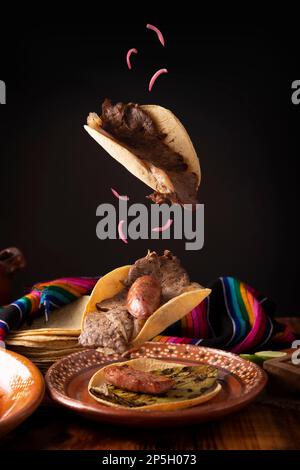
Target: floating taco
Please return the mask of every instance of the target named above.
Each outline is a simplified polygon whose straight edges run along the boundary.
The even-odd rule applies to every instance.
[[[188,275],[178,259],[169,251],[165,251],[163,255],[159,256],[154,252],[149,252],[145,257],[138,260],[132,265],[124,266],[111,271],[99,280],[95,286],[84,312],[81,333],[79,339],[80,344],[85,347],[103,348],[121,353],[132,347],[136,347],[160,334],[169,326],[182,318],[205,299],[211,291],[190,280]]]
[[[120,103],[114,105],[107,99],[103,102],[101,118],[95,113],[89,114],[85,128],[90,135],[115,159],[124,166],[134,175],[155,191],[148,197],[159,204],[168,200],[173,203],[188,204],[195,204],[197,200],[197,192],[201,178],[200,165],[197,155],[187,131],[175,115],[169,110],[157,105],[140,105],[133,103],[126,104]]]
[[[187,366],[183,364],[166,362],[147,358],[139,358],[128,361],[106,366],[94,374],[88,385],[89,394],[100,403],[112,407],[129,409],[170,411],[195,406],[211,399],[221,390],[221,386],[218,382],[218,369],[210,365]]]

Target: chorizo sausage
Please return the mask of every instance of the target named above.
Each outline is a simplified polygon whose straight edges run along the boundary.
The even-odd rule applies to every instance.
[[[160,284],[155,277],[148,275],[138,277],[129,289],[127,297],[127,309],[130,314],[136,318],[141,319],[146,319],[159,307],[161,298],[161,288]]]
[[[104,370],[104,374],[106,381],[110,384],[123,389],[134,392],[152,394],[156,395],[165,393],[175,385],[174,380],[170,378],[135,369],[127,365],[117,366],[112,365]]]

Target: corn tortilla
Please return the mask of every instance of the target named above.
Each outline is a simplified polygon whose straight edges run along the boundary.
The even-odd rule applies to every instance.
[[[192,283],[186,291],[170,300],[156,310],[146,321],[141,330],[136,337],[132,339],[129,347],[136,347],[158,335],[168,327],[185,316],[204,300],[210,294],[211,290],[203,287],[196,283]],[[86,316],[97,311],[96,304],[114,296],[120,292],[124,287],[123,283],[127,278],[131,265],[127,265],[115,269],[104,276],[97,282],[91,294],[89,301],[86,306],[82,321],[82,329]]]
[[[105,369],[111,367],[111,364],[104,367],[94,374],[89,383],[88,388],[89,394],[98,402],[104,405],[117,408],[137,410],[141,410],[172,411],[192,407],[205,402],[211,399],[219,393],[221,389],[221,385],[217,382],[217,378],[211,380],[212,385],[213,386],[204,391],[199,388],[199,397],[184,399],[168,398],[170,399],[162,398],[165,402],[142,406],[133,406],[129,407],[121,405],[95,395],[96,390],[102,390],[107,384],[104,374]],[[184,364],[167,362],[148,358],[138,358],[127,361],[113,364],[115,366],[120,366],[127,365],[140,371],[148,372],[174,368],[181,368],[190,367],[191,369],[199,367],[214,369],[212,366],[187,366]],[[129,392],[130,395],[136,395],[138,399],[141,395],[133,392]],[[174,390],[175,392],[180,390],[178,383]],[[159,398],[153,397],[153,400],[159,401]],[[198,383],[194,384],[195,387],[200,387]]]
[[[154,105],[144,105],[140,107],[147,112],[155,123],[159,131],[166,135],[165,142],[170,148],[182,155],[189,172],[195,173],[197,177],[197,188],[200,184],[201,176],[200,163],[193,145],[187,131],[177,117],[169,110],[160,106]],[[135,176],[156,191],[167,193],[172,193],[174,188],[166,172],[162,170],[160,174],[164,174],[163,183],[156,178],[151,170],[151,166],[144,162],[135,155],[120,142],[102,129],[96,130],[86,125],[84,127],[91,137],[111,155],[116,160]]]

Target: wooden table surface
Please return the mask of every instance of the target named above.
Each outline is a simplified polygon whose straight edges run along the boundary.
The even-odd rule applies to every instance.
[[[15,430],[0,440],[0,450],[35,450],[39,449],[58,450],[82,449],[93,450],[193,450],[213,449],[236,450],[271,450],[278,449],[283,450],[300,449],[300,409],[293,405],[288,408],[282,408],[277,405],[264,403],[261,399],[239,412],[218,421],[181,428],[146,430],[148,429],[133,429],[121,427],[114,427],[90,421],[62,408],[41,406],[30,418]]]
[[[269,384],[266,391],[244,410],[214,422],[204,423],[188,427],[168,428],[151,430],[112,426],[90,421],[64,408],[43,403],[36,412],[20,426],[0,440],[0,450],[152,450],[241,450],[300,450],[300,401],[299,396],[276,393]],[[283,319],[284,322],[293,320],[293,330],[300,335],[300,318],[295,319]]]

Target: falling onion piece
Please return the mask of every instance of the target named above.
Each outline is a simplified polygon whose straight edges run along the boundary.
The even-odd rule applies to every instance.
[[[128,244],[128,242],[124,234],[123,230],[123,226],[124,220],[121,220],[118,225],[118,231],[120,239],[126,244]]]
[[[111,190],[114,195],[115,196],[119,199],[121,200],[128,201],[129,199],[130,198],[126,195],[121,195],[113,188],[111,188]]]
[[[159,70],[154,74],[150,80],[149,85],[149,92],[151,92],[153,86],[157,78],[162,74],[168,73],[168,70],[166,69],[161,69]]]
[[[127,65],[130,70],[132,69],[131,63],[130,61],[130,57],[132,53],[138,54],[136,53],[138,53],[137,49],[133,48],[131,49],[127,52],[126,59]]]
[[[154,31],[157,35],[160,42],[164,47],[165,45],[165,41],[163,35],[159,29],[153,25],[149,24],[148,25],[147,23],[146,28]]]
[[[161,227],[156,227],[151,230],[154,232],[161,232],[165,231],[169,229],[173,222],[173,220],[172,219],[168,219],[168,221]]]

